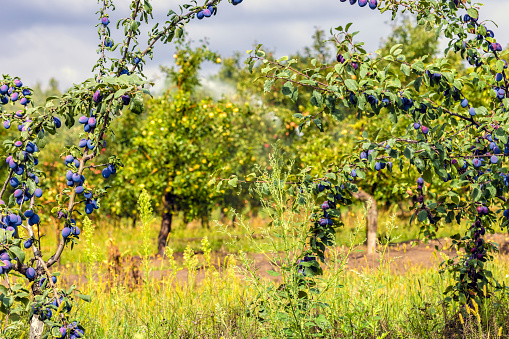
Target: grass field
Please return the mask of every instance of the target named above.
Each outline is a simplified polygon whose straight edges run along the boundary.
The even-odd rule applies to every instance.
[[[248,312],[260,291],[240,274],[237,266],[240,262],[227,254],[238,252],[214,226],[204,229],[198,224],[183,225],[178,218],[168,243],[170,257],[162,261],[145,255],[155,252],[155,239],[158,229],[158,220],[154,220],[148,227],[133,226],[127,220],[114,227],[101,220],[97,225],[83,227],[84,239],[73,251],[65,251],[60,268],[63,276],[74,276],[81,291],[92,296],[92,303],[81,302],[76,314],[87,329],[87,338],[283,338],[286,322],[276,318],[262,322]],[[330,338],[509,338],[509,301],[506,294],[500,292],[486,301],[485,305],[471,305],[467,307],[455,303],[445,304],[442,292],[452,280],[447,274],[439,275],[436,268],[406,267],[404,274],[395,273],[394,262],[380,260],[374,269],[351,269],[346,266],[325,268],[324,279],[336,279],[336,283],[321,297],[329,306],[312,311],[322,314],[323,327],[314,330],[315,335]],[[381,212],[379,234],[390,233],[391,240],[402,241],[418,238],[418,228],[408,226],[408,221],[396,219],[397,228],[384,224],[390,217],[389,213]],[[338,245],[346,245],[355,227],[359,210],[344,213],[345,228],[337,234]],[[509,275],[508,258],[500,255],[491,266],[495,278],[503,283]],[[247,252],[254,249],[248,238],[242,239],[242,229],[238,229],[240,240],[237,245]],[[267,221],[260,217],[251,220],[255,228],[262,229]],[[389,247],[380,246],[376,259],[383,259]],[[262,278],[267,286],[278,287],[277,279]],[[57,244],[49,237],[44,249],[54,248]],[[461,229],[442,231],[439,236],[448,236]],[[161,279],[153,271],[164,271],[169,273]],[[132,255],[142,260],[129,260]]]
[[[139,220],[134,228],[131,220],[118,220],[112,223],[110,219],[93,220],[95,227],[92,242],[98,246],[97,258],[102,261],[108,259],[108,246],[112,242],[117,246],[123,255],[139,255],[142,251],[142,243],[141,239],[145,236],[149,238],[154,249],[161,222],[156,218],[146,230],[142,231]],[[176,252],[183,252],[189,244],[194,251],[199,251],[201,244],[201,239],[206,236],[209,241],[213,251],[232,253],[236,249],[230,245],[228,237],[220,233],[215,225],[220,216],[218,212],[211,220],[208,228],[202,226],[200,222],[182,223],[182,216],[177,216],[173,224],[173,228],[168,239],[168,245]],[[338,230],[336,240],[339,245],[348,244],[350,235],[354,231],[357,217],[362,213],[362,209],[358,207],[350,211],[345,209],[342,213],[345,226]],[[398,226],[397,230],[392,234],[392,241],[399,242],[422,239],[419,235],[419,228],[416,223],[408,226],[408,218],[396,218]],[[83,261],[83,246],[77,246],[71,251],[64,251],[61,260],[62,265]],[[387,211],[379,211],[379,227],[378,231],[379,237],[384,237],[388,231],[386,225],[393,215]],[[464,230],[466,225],[451,224],[444,228],[440,228],[437,234],[439,238],[446,237]],[[57,247],[57,239],[53,236],[44,237],[42,252],[48,254]],[[248,219],[254,229],[262,229],[268,223],[269,219],[260,216]],[[244,251],[251,253],[254,249],[250,241],[246,240],[240,243]],[[236,232],[241,238],[246,235],[242,228],[237,228]],[[53,234],[54,230],[42,228],[41,233]],[[224,222],[231,224],[231,218]]]

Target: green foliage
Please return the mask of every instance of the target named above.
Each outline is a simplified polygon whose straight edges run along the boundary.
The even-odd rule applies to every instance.
[[[458,7],[473,11],[469,3],[427,3],[423,8],[420,3],[403,4],[387,1],[380,6],[380,12],[391,10],[395,18],[400,6],[417,17],[417,22],[428,31],[442,32],[450,40],[446,53],[451,50],[479,65],[470,73],[461,73],[448,58],[435,58],[428,61],[426,56],[413,55],[413,60],[404,54],[400,43],[368,55],[361,43],[352,42],[355,34],[348,31],[350,25],[337,27],[334,39],[338,53],[337,64],[321,64],[312,59],[312,68],[297,68],[297,61],[284,58],[273,60],[259,46],[251,52],[246,64],[250,70],[255,70],[257,63],[263,63],[258,77],[264,80],[263,91],[277,91],[293,99],[298,96],[291,88],[303,88],[312,93],[308,100],[310,106],[315,106],[318,113],[314,115],[297,115],[301,120],[301,126],[314,124],[319,130],[325,129],[318,115],[325,114],[336,119],[342,119],[341,110],[355,111],[358,117],[365,116],[376,123],[374,117],[379,116],[390,122],[388,127],[379,129],[372,134],[365,131],[356,146],[330,167],[327,172],[317,175],[314,181],[301,182],[334,206],[350,204],[352,193],[358,192],[358,184],[371,172],[387,168],[388,173],[393,173],[393,165],[401,171],[413,168],[429,183],[439,180],[451,183],[437,191],[430,190],[420,182],[416,189],[417,200],[413,207],[414,214],[421,223],[422,234],[433,239],[439,226],[466,219],[473,226],[462,236],[457,235],[454,245],[465,250],[466,254],[444,262],[444,266],[456,277],[457,282],[445,290],[454,300],[464,302],[483,299],[482,289],[490,287],[496,290],[501,288],[484,264],[491,259],[496,247],[483,239],[485,232],[494,232],[496,224],[505,227],[509,222],[496,216],[502,205],[508,207],[504,196],[508,190],[504,179],[507,172],[501,152],[507,142],[504,131],[507,121],[504,105],[507,83],[498,84],[504,91],[502,97],[493,90],[485,98],[486,106],[459,105],[459,101],[469,96],[468,90],[482,92],[497,85],[493,75],[504,67],[502,61],[498,70],[496,64],[508,52],[496,53],[492,38],[483,33],[483,27],[473,20],[463,23],[461,16],[457,16]],[[324,208],[324,212],[314,215],[310,242],[330,225],[341,226],[327,214],[330,207]],[[328,245],[322,238],[313,253],[320,256]],[[467,36],[471,32],[481,35],[481,39]],[[465,199],[458,199],[462,191]]]
[[[143,189],[139,197],[138,202],[138,208],[142,226],[141,228],[143,236],[143,244],[142,251],[143,265],[145,273],[145,280],[148,281],[148,278],[151,271],[150,255],[152,247],[152,242],[150,238],[149,228],[153,220],[153,212],[150,200],[150,197],[145,189]]]
[[[209,51],[205,45],[192,50],[187,43],[178,46],[175,58],[180,70],[166,69],[169,81],[173,86],[160,97],[149,100],[146,105],[147,115],[140,119],[130,119],[122,121],[117,135],[119,142],[118,152],[124,153],[126,160],[124,170],[115,180],[114,184],[124,188],[113,193],[108,205],[112,212],[118,215],[133,215],[132,197],[142,188],[148,189],[158,211],[183,212],[187,221],[199,218],[207,219],[215,206],[240,208],[244,207],[245,193],[238,198],[238,191],[225,188],[216,191],[209,174],[224,175],[250,173],[253,169],[253,163],[263,155],[262,143],[267,133],[257,126],[265,124],[265,118],[248,104],[240,105],[227,100],[216,101],[207,97],[202,97],[197,88],[199,84],[197,74],[204,60],[217,61],[217,55]],[[132,129],[134,123],[138,128]]]
[[[80,230],[75,219],[81,213],[80,207],[85,206],[84,211],[88,214],[101,207],[100,201],[107,193],[108,185],[87,182],[84,174],[88,170],[98,175],[97,168],[102,168],[103,177],[108,178],[124,165],[114,154],[97,165],[89,162],[99,157],[107,139],[115,137],[110,121],[124,114],[123,109],[128,105],[130,113],[141,115],[145,109],[143,93],[149,93],[143,87],[148,84],[142,72],[146,56],[152,58],[155,42],[160,41],[165,43],[182,36],[184,25],[194,18],[200,7],[193,3],[180,6],[181,14],[171,11],[164,27],[160,28],[157,22],[150,32],[148,44],[144,51],[139,50],[138,38],[142,24],[148,24],[152,17],[152,8],[149,1],[134,0],[129,3],[130,15],[117,23],[117,28],[123,27],[123,44],[114,44],[112,40],[109,17],[115,8],[112,1],[102,1],[98,12],[99,58],[92,71],[96,71],[95,77],[74,85],[65,94],[47,97],[45,101],[29,105],[32,99],[33,89],[23,84],[19,78],[5,74],[0,82],[2,86],[2,104],[13,103],[8,109],[2,108],[3,125],[8,129],[12,121],[21,133],[12,139],[3,139],[4,153],[10,169],[0,194],[1,223],[4,230],[2,274],[8,275],[12,269],[31,281],[31,300],[24,310],[30,315],[30,337],[66,336],[60,332],[66,330],[69,337],[83,337],[84,328],[73,320],[74,315],[70,314],[75,297],[90,302],[89,297],[76,292],[74,286],[67,290],[57,287],[56,278],[48,270],[58,262],[65,248],[73,249],[79,242]],[[66,157],[66,188],[56,184],[52,191],[56,195],[49,208],[51,216],[62,220],[56,228],[59,239],[58,247],[52,255],[41,252],[41,242],[44,235],[38,232],[41,219],[38,213],[47,207],[38,200],[43,194],[41,180],[47,173],[37,167],[40,153],[48,143],[48,136],[57,134],[63,123],[70,130],[78,117],[85,131],[73,133],[73,142],[81,138],[79,146],[67,145],[59,157]],[[2,296],[5,308],[0,310],[7,317],[3,332],[10,330],[8,319],[12,307],[14,298],[20,296],[10,286]],[[26,260],[21,243],[27,249],[32,248],[33,258]],[[120,55],[109,55],[119,47]],[[215,6],[221,0],[215,0],[210,3]],[[8,184],[17,191],[7,190]],[[87,227],[91,231],[89,221],[85,221]]]
[[[347,257],[332,249],[326,264],[328,268],[334,267],[334,273],[326,279],[322,279],[323,269],[320,264],[324,258],[315,256],[316,247],[324,243],[330,246],[336,244],[333,229],[319,235],[321,241],[309,241],[310,233],[306,226],[308,222],[307,216],[314,212],[314,199],[312,193],[294,183],[289,184],[293,163],[277,148],[270,158],[270,171],[259,168],[258,182],[251,187],[253,194],[260,200],[264,214],[268,216],[270,221],[267,228],[263,230],[262,241],[256,241],[253,237],[254,231],[240,214],[238,224],[248,235],[253,247],[273,264],[273,269],[266,271],[270,276],[281,278],[281,283],[276,287],[269,281],[262,279],[254,263],[240,247],[237,258],[242,264],[241,271],[249,283],[250,288],[255,292],[256,298],[250,303],[248,315],[270,325],[272,336],[289,338],[314,336],[321,337],[325,336],[332,326],[325,315],[329,306],[325,297],[325,292],[339,283],[339,275],[343,272]],[[228,235],[235,244],[236,233],[227,226],[221,225],[222,232]],[[306,175],[305,170],[300,175],[305,181]]]

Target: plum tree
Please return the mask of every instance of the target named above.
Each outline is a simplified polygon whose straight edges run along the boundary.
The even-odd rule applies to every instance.
[[[417,186],[420,192],[419,203],[413,206],[413,215],[421,224],[421,233],[433,238],[438,228],[450,223],[467,221],[471,226],[463,235],[453,235],[453,245],[465,250],[464,254],[444,261],[441,266],[455,277],[455,283],[446,289],[447,301],[454,300],[464,303],[474,299],[479,302],[502,287],[492,277],[486,262],[492,260],[496,245],[484,239],[486,232],[493,232],[497,224],[506,229],[509,222],[496,216],[507,203],[506,169],[500,149],[508,143],[505,106],[509,105],[509,99],[498,96],[497,91],[501,88],[507,93],[508,82],[505,74],[502,47],[488,34],[485,26],[478,23],[479,15],[477,9],[470,1],[417,2],[405,3],[388,0],[378,7],[381,12],[392,12],[394,18],[401,8],[416,16],[419,23],[438,34],[443,33],[448,40],[446,52],[451,51],[465,59],[469,57],[476,72],[461,76],[446,58],[437,58],[425,64],[425,59],[409,60],[402,52],[401,44],[393,45],[388,53],[378,50],[372,55],[368,55],[361,43],[354,43],[349,29],[351,25],[336,28],[335,40],[338,52],[346,60],[333,66],[316,64],[314,69],[301,70],[293,63],[269,60],[259,46],[253,51],[247,63],[251,69],[256,62],[262,62],[266,76],[264,88],[270,90],[275,82],[283,83],[282,94],[293,98],[302,86],[312,89],[311,103],[326,114],[337,115],[338,106],[387,117],[394,124],[402,121],[410,127],[403,131],[393,130],[386,136],[364,133],[355,153],[338,162],[332,170],[302,184],[314,189],[319,200],[325,199],[333,206],[351,203],[349,198],[358,191],[358,186],[349,179],[351,171],[355,168],[357,174],[376,170],[377,165],[390,159],[402,170],[405,160],[421,174],[424,182],[430,183],[438,179],[451,182],[445,193],[431,194],[424,185]],[[317,208],[310,231],[310,248],[303,254],[315,256],[321,261],[334,228],[322,225],[323,215],[329,215],[337,226],[337,208],[331,208],[326,211]],[[303,124],[322,125],[320,116],[299,116]],[[498,148],[497,162],[485,161],[492,157],[491,142]],[[324,77],[319,77],[316,73],[323,68],[332,70]],[[406,84],[401,81],[402,76],[411,76],[415,79]],[[501,84],[492,76],[501,72],[503,80]],[[480,94],[483,104],[471,106]],[[466,98],[469,102],[466,107],[461,107],[461,98]],[[361,152],[369,153],[366,160],[358,158]],[[399,72],[388,72],[390,63]],[[320,189],[324,182],[328,183],[325,190]],[[421,130],[412,128],[417,122]],[[386,97],[388,104],[380,104]],[[368,100],[371,95],[378,100]],[[465,21],[464,10],[468,15]]]
[[[293,101],[287,96],[282,95],[282,83],[272,83],[272,91],[264,94],[264,88],[254,89],[250,85],[251,79],[245,70],[240,70],[236,59],[226,59],[220,74],[222,79],[234,83],[242,94],[247,97],[255,94],[260,96],[266,105],[271,107],[283,122],[281,130],[276,132],[284,142],[286,152],[295,154],[297,163],[310,167],[310,173],[316,175],[327,170],[342,157],[349,155],[363,132],[376,133],[381,137],[393,128],[403,132],[409,126],[400,120],[396,127],[384,115],[373,115],[366,111],[360,113],[343,106],[331,116],[321,114],[321,108],[313,106],[310,102],[314,89],[300,88],[298,96],[292,97]],[[413,170],[393,175],[392,169],[382,170],[383,161],[376,166],[381,170],[375,173],[361,173],[362,179],[356,177],[356,183],[363,192],[353,196],[365,202],[371,200],[370,209],[376,209],[377,206],[400,205],[402,201],[408,201],[416,198],[413,188],[415,172]],[[415,25],[409,21],[405,21],[400,25],[396,26],[392,34],[384,41],[381,49],[388,53],[393,45],[400,44],[404,54],[413,60],[430,55],[434,56],[438,51],[435,34]],[[305,49],[304,52],[289,56],[288,60],[296,60],[305,69],[313,69],[318,62],[332,61],[332,53],[336,62],[344,63],[344,58],[341,53],[337,54],[321,43],[326,39],[324,31],[317,31],[314,36],[313,45]],[[318,129],[307,129],[292,121],[292,116],[296,111],[309,116],[321,115],[321,123],[328,133],[323,133]],[[368,222],[367,233],[368,252],[374,252],[377,236],[376,211],[372,211]],[[263,76],[262,70],[266,66],[262,64],[252,69],[256,76]],[[447,59],[455,65],[461,66],[460,59],[450,55]],[[441,183],[434,183],[430,189],[434,192],[441,189]],[[403,83],[408,83],[416,79],[411,76],[400,80]],[[413,128],[421,130],[421,124],[415,121]],[[367,152],[360,152],[361,159],[367,159]],[[327,71],[322,71],[320,76],[327,77]],[[384,98],[381,103],[387,103],[388,99]],[[399,69],[387,64],[392,68]]]
[[[2,300],[12,300],[12,303],[4,303],[0,311],[6,315],[6,325],[2,329],[3,336],[10,337],[8,321],[17,314],[22,315],[24,309],[16,306],[29,303],[30,338],[40,338],[44,335],[58,337],[83,337],[84,330],[81,325],[71,319],[70,308],[61,306],[74,303],[77,297],[88,301],[89,297],[76,293],[75,287],[66,290],[59,288],[56,278],[48,271],[59,259],[65,248],[78,244],[80,232],[76,219],[77,209],[83,208],[87,214],[100,207],[99,201],[107,193],[105,188],[90,188],[85,180],[84,172],[100,167],[107,168],[111,176],[124,164],[113,154],[104,163],[91,165],[91,161],[101,155],[98,145],[105,145],[104,141],[113,134],[110,128],[111,121],[122,114],[122,110],[128,106],[130,113],[139,114],[144,110],[142,94],[147,81],[142,80],[145,57],[152,57],[155,44],[159,41],[166,43],[182,35],[184,26],[202,10],[207,17],[217,12],[216,6],[221,0],[208,1],[204,6],[188,5],[181,7],[181,12],[169,11],[166,23],[161,28],[157,22],[151,32],[146,48],[138,51],[140,26],[152,20],[152,8],[149,1],[132,0],[129,7],[131,14],[118,22],[116,27],[124,33],[122,44],[116,45],[112,41],[109,15],[115,8],[110,0],[103,0],[98,11],[99,58],[93,68],[94,77],[73,86],[61,96],[49,97],[42,106],[29,105],[34,91],[22,83],[21,78],[4,75],[0,82],[0,101],[3,106],[1,116],[5,129],[15,123],[19,133],[14,139],[4,140],[5,156],[9,168],[6,179],[0,194],[2,251],[0,255],[2,260],[1,272],[7,278],[12,269],[38,283],[32,284],[30,292],[19,284],[1,290]],[[77,140],[86,139],[86,144],[80,141],[77,146],[66,147],[62,155],[66,168],[64,172],[68,185],[57,193],[51,214],[59,220],[62,230],[58,247],[53,255],[43,257],[40,244],[42,239],[33,231],[42,221],[38,213],[45,208],[38,199],[43,198],[42,179],[43,172],[39,166],[39,158],[49,139],[62,125],[61,116],[65,121],[65,126],[70,129],[79,115],[84,131]],[[33,256],[32,260],[25,260],[24,248],[31,249]],[[6,201],[1,200],[7,193],[10,198]],[[27,292],[33,294],[29,300]]]

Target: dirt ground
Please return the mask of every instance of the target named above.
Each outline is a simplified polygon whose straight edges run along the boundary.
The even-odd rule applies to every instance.
[[[453,257],[457,254],[453,251],[435,251],[435,245],[439,248],[448,247],[451,243],[451,239],[443,238],[443,239],[431,241],[427,244],[416,241],[409,241],[388,246],[383,256],[385,261],[391,260],[391,271],[395,274],[404,274],[409,270],[436,267],[443,261],[446,256]],[[366,254],[366,248],[361,246],[349,255],[346,269],[360,271],[379,268],[382,254]],[[118,266],[118,272],[129,275],[130,279],[138,280],[141,276],[139,272],[140,258],[121,258],[112,256],[108,264],[112,267],[112,263]],[[250,259],[254,260],[259,273],[265,277],[278,280],[270,275],[266,271],[273,269],[271,262],[262,254],[249,254]],[[487,235],[487,241],[498,243],[500,250],[500,255],[509,258],[509,235],[503,234]],[[154,269],[150,275],[157,280],[165,279],[173,274],[170,270],[161,270],[156,268],[161,267],[161,258],[152,258],[152,264]],[[214,252],[211,257],[217,271],[222,272],[224,261],[228,254]],[[81,278],[75,274],[62,274],[68,285],[79,282],[86,283],[86,278],[83,274]],[[185,283],[188,279],[188,271],[184,269],[177,273],[178,280]],[[201,266],[196,275],[195,280],[198,284],[206,277]],[[183,253],[175,253],[176,260],[181,263]],[[67,270],[62,267],[57,267],[56,270]],[[108,277],[102,277],[104,281]]]

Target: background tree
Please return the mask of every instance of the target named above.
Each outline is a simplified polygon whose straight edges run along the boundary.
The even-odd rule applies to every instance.
[[[199,88],[198,72],[204,61],[219,62],[219,56],[208,49],[206,44],[193,49],[189,43],[183,43],[178,46],[175,56],[177,67],[164,69],[172,86],[160,97],[149,100],[146,105],[147,113],[146,117],[135,122],[136,129],[124,121],[126,134],[122,136],[121,146],[125,153],[126,163],[121,175],[117,177],[115,185],[123,187],[113,198],[119,214],[133,207],[128,204],[117,204],[121,201],[134,201],[129,199],[145,187],[150,193],[152,198],[161,203],[160,210],[162,216],[157,248],[159,254],[163,254],[175,213],[181,212],[184,216],[184,222],[199,219],[207,226],[210,213],[219,204],[221,208],[233,207],[238,209],[244,207],[244,200],[239,196],[231,199],[236,193],[230,190],[229,194],[208,184],[210,180],[209,173],[220,172],[227,176],[233,173],[242,173],[246,175],[253,171],[253,165],[263,152],[263,146],[254,144],[263,135],[263,131],[257,127],[263,119],[248,105],[238,105],[226,100],[215,101],[208,97],[202,97]]]
[[[262,99],[264,107],[272,109],[281,121],[281,128],[277,133],[284,141],[286,151],[296,155],[300,164],[312,166],[311,173],[316,175],[330,169],[334,163],[351,152],[361,138],[362,131],[373,135],[394,129],[403,130],[408,127],[401,122],[395,125],[383,115],[374,115],[364,111],[357,114],[351,108],[339,105],[336,114],[332,116],[325,115],[316,107],[311,104],[312,88],[300,88],[298,97],[285,96],[282,91],[282,83],[270,85],[272,90],[265,94],[268,88],[254,88],[250,83],[250,78],[245,74],[249,70],[240,68],[239,55],[238,53],[234,57],[226,60],[218,76],[222,80],[235,84],[239,92],[246,97],[256,96]],[[368,253],[373,253],[377,238],[377,205],[385,207],[394,205],[404,210],[402,203],[416,194],[412,188],[416,171],[406,172],[393,178],[391,172],[379,171],[366,174],[366,178],[358,182],[360,192],[354,196],[364,202],[371,201],[367,229]],[[382,44],[381,50],[387,54],[392,46],[399,45],[409,60],[416,60],[427,57],[434,58],[438,51],[437,39],[434,32],[428,32],[408,18],[393,26],[393,32]],[[324,31],[318,29],[313,36],[312,46],[305,48],[303,52],[290,55],[288,59],[293,60],[302,67],[304,73],[313,69],[319,64],[323,64],[318,73],[324,78],[330,68],[324,65],[336,59],[336,54],[332,52],[334,40],[327,39]],[[313,129],[304,129],[295,120],[293,116],[297,111],[304,116],[320,117],[321,125]],[[257,64],[253,69],[253,76],[264,78],[264,64]],[[416,76],[412,75],[400,81],[408,83],[414,80]],[[387,63],[393,72],[398,70],[396,66]],[[274,60],[272,53],[268,52],[267,59]],[[459,60],[456,56],[455,61],[460,66]],[[352,79],[356,79],[357,75],[351,75]],[[323,129],[327,129],[327,133],[322,133]]]

